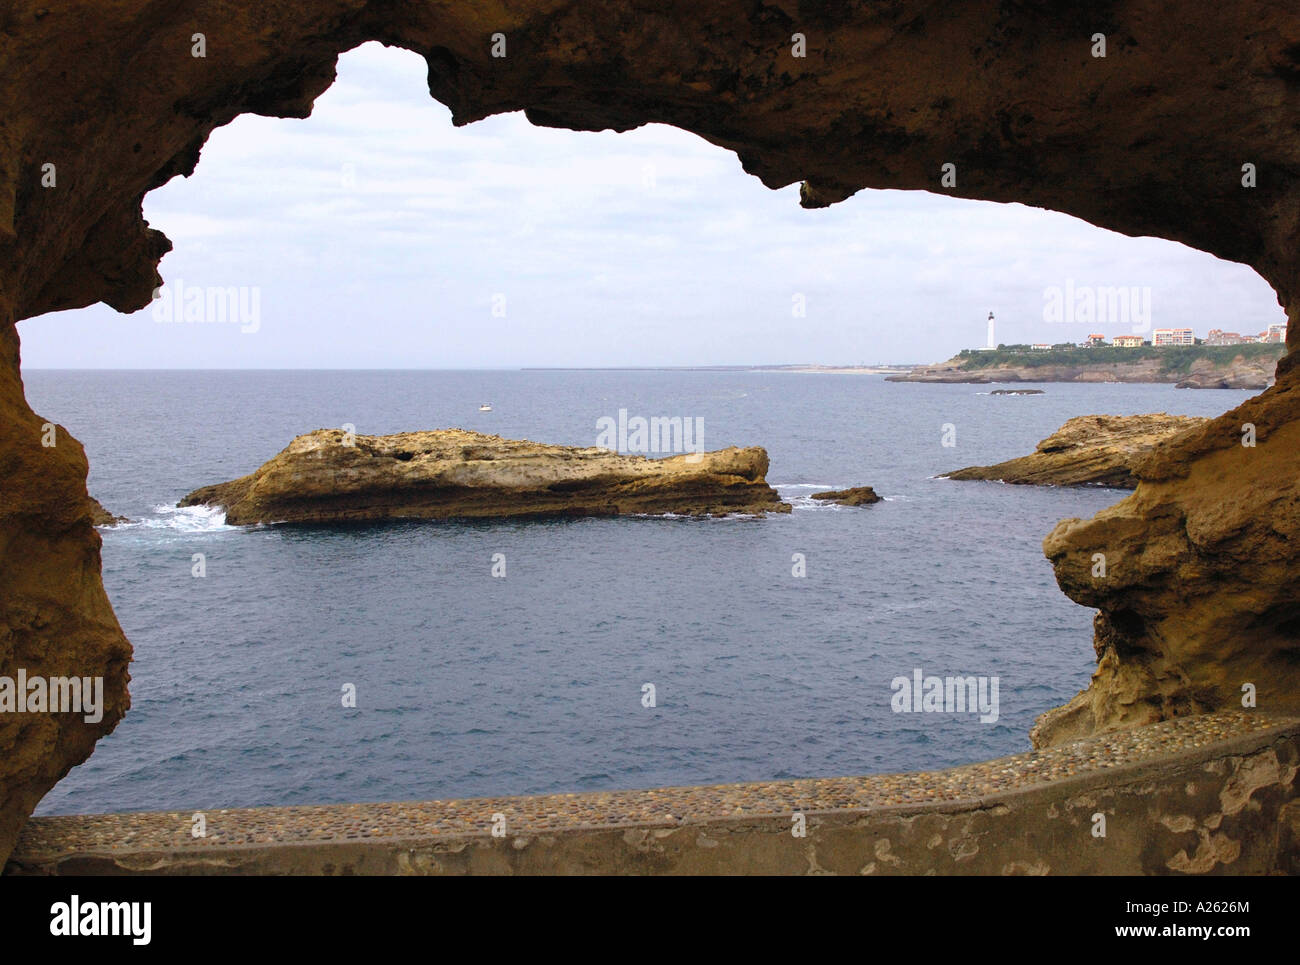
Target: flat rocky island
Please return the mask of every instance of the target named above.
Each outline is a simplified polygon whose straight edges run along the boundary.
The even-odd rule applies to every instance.
[[[1128,416],[1094,415],[1072,418],[1053,434],[1039,442],[1034,453],[990,466],[976,466],[955,471],[940,477],[955,480],[986,480],[1017,484],[1060,486],[1091,485],[1132,489],[1138,485],[1133,466],[1159,444],[1187,430],[1205,423],[1207,419],[1158,413]]]
[[[297,437],[282,451],[248,476],[194,490],[180,501],[179,506],[222,506],[229,524],[346,522],[412,518],[422,519],[608,516],[636,514],[725,515],[791,511],[764,479],[770,462],[763,447],[736,448],[657,459],[619,454],[606,449],[549,445],[454,429],[377,436],[349,435],[340,430],[318,430]]]

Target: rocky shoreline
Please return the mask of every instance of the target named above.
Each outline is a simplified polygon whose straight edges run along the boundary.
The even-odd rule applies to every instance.
[[[1220,365],[1208,359],[1198,359],[1186,370],[1167,369],[1159,358],[1143,358],[1131,362],[1059,365],[1024,365],[1002,364],[976,368],[960,357],[933,365],[915,367],[910,373],[885,376],[885,382],[906,382],[975,384],[1072,382],[1083,383],[1141,383],[1172,384],[1180,388],[1216,388],[1262,390],[1273,384],[1278,359],[1236,357],[1228,365]]]
[[[761,447],[735,448],[656,459],[619,454],[605,449],[549,445],[456,429],[377,436],[349,435],[340,430],[317,430],[297,437],[281,452],[248,476],[194,490],[181,500],[179,506],[222,506],[231,525],[266,523],[326,523],[404,519],[530,518],[659,514],[698,516],[787,513],[792,510],[767,483],[768,455]]]
[[[1030,485],[1067,486],[1090,485],[1134,490],[1138,482],[1133,468],[1158,445],[1186,431],[1203,425],[1207,419],[1157,413],[1131,416],[1089,415],[1070,419],[1056,432],[1039,442],[1034,453],[989,466],[968,467],[940,476],[952,480],[981,480]]]

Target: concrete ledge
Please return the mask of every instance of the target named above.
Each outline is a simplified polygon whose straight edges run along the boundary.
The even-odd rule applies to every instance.
[[[156,812],[35,818],[25,826],[5,874],[817,874],[1292,874],[1300,867],[1300,802],[1295,780],[1300,762],[1300,719],[1237,712],[1181,719],[1039,751],[943,771],[865,777],[450,801],[234,809],[203,812],[207,837],[192,836],[194,812]]]

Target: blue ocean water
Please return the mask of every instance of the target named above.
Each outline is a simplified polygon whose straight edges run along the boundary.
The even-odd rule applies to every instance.
[[[987,386],[886,383],[881,376],[690,371],[219,371],[153,372],[27,371],[25,380],[32,407],[82,440],[91,460],[90,491],[108,508],[137,522],[103,531],[104,582],[134,649],[131,713],[40,805],[39,814],[462,797],[873,773],[949,766],[1025,750],[1033,718],[1083,689],[1092,669],[1091,614],[1058,591],[1040,541],[1060,518],[1090,515],[1125,495],[1117,490],[1037,488],[935,480],[936,473],[1021,455],[1075,414],[1153,412],[1218,415],[1251,394],[1149,385],[1043,385],[1043,396],[991,396]],[[796,507],[791,515],[755,519],[622,518],[544,522],[415,522],[343,527],[227,527],[219,513],[171,508],[190,489],[250,472],[301,432],[351,423],[363,434],[455,426],[546,442],[594,446],[599,418],[631,415],[703,418],[705,448],[762,444],[771,454],[770,480]],[[913,673],[998,676],[999,720],[982,724],[975,715],[893,713],[891,680]],[[887,501],[865,509],[812,505],[810,492],[871,484]],[[206,578],[191,576],[194,553],[206,555]],[[493,554],[505,554],[506,578],[491,576]],[[343,685],[356,686],[357,708],[343,707]],[[806,559],[806,578],[792,576],[794,553]],[[656,707],[643,707],[643,684],[654,684]],[[945,423],[955,427],[956,447],[941,445]]]

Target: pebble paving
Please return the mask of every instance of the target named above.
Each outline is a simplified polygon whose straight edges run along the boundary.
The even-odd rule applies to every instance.
[[[30,863],[70,854],[192,851],[233,846],[300,844],[354,840],[409,840],[468,834],[490,835],[495,815],[503,815],[511,837],[583,828],[665,826],[725,819],[901,806],[968,802],[999,793],[1207,747],[1228,738],[1270,730],[1294,728],[1300,720],[1257,713],[1225,712],[1179,719],[1004,758],[939,771],[706,786],[437,801],[249,808],[204,811],[206,837],[192,836],[194,811],[152,812],[42,817],[29,820],[20,836],[13,858]]]

